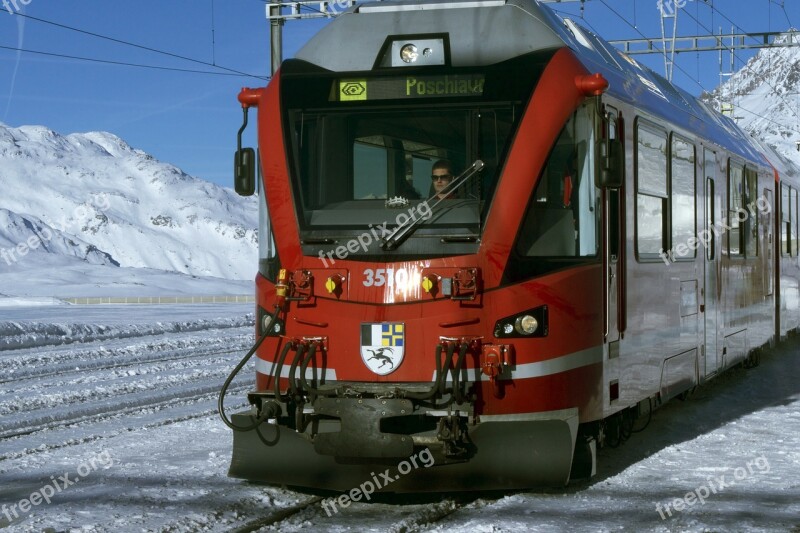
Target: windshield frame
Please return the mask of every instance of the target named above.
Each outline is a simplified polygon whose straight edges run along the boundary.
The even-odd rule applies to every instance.
[[[337,223],[323,217],[318,221],[311,220],[303,180],[312,179],[302,174],[298,136],[297,122],[302,115],[304,120],[313,117],[366,117],[370,114],[381,114],[396,118],[410,113],[419,115],[443,113],[461,114],[466,123],[463,134],[464,148],[459,157],[456,174],[478,159],[487,159],[480,151],[481,120],[484,115],[505,113],[508,123],[497,126],[485,137],[496,145],[499,138],[501,146],[497,147],[492,166],[480,177],[474,178],[481,193],[472,206],[464,199],[441,207],[449,214],[431,217],[417,225],[409,241],[430,240],[428,245],[413,245],[407,241],[397,253],[428,257],[475,253],[501,173],[520,122],[543,69],[552,54],[537,53],[490,67],[459,69],[425,69],[422,74],[407,70],[399,71],[383,69],[367,73],[331,73],[295,59],[291,69],[284,68],[282,74],[282,105],[287,158],[295,210],[305,255],[316,255],[318,250],[378,227],[388,228],[384,237],[405,220],[403,213],[412,215],[411,210],[421,211],[421,205],[429,196],[428,192],[417,187],[418,197],[408,196],[398,202],[403,210],[390,210],[383,202],[395,196],[387,185],[386,198],[374,198],[376,216]],[[384,99],[352,102],[335,101],[332,94],[337,82],[358,76],[369,79],[388,78],[407,75],[432,76],[437,74],[463,77],[483,75],[486,81],[479,96],[415,98],[411,100]],[[366,260],[371,256],[385,255],[386,251],[369,248],[353,252]],[[521,67],[528,71],[529,76],[519,76]],[[443,249],[442,242],[450,243]],[[430,164],[436,159],[431,155]]]

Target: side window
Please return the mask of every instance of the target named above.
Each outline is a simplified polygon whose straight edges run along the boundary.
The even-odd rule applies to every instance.
[[[782,184],[781,189],[781,256],[791,256],[791,225],[792,227],[790,188],[787,184]]]
[[[665,227],[667,220],[667,138],[666,133],[640,122],[636,132],[636,195],[637,199],[636,216],[636,251],[639,259],[657,259],[667,248]]]
[[[607,189],[606,193],[608,200],[608,206],[609,210],[608,215],[609,232],[608,237],[608,253],[612,261],[616,261],[620,256],[620,189]],[[620,120],[618,111],[610,107],[606,107],[606,134],[608,139],[613,140],[619,140],[621,136],[620,127]]]
[[[728,234],[728,256],[744,256],[743,238],[744,236],[744,222],[740,217],[739,213],[744,209],[743,167],[739,164],[729,161],[728,198],[728,224],[730,227]]]
[[[792,222],[791,235],[790,239],[792,243],[792,255],[796,257],[799,251],[798,248],[798,192],[795,188],[791,188],[793,210],[792,211],[793,215]]]
[[[748,214],[746,222],[746,226],[743,231],[743,239],[744,251],[748,257],[757,257],[759,253],[758,246],[758,218],[755,208],[758,192],[758,179],[757,172],[753,169],[745,168],[745,195],[744,202],[747,206]],[[745,215],[741,214],[740,218]]]
[[[590,106],[584,106],[576,112],[563,129],[551,152],[547,163],[541,175],[521,228],[516,248],[519,255],[531,257],[589,257],[598,254],[598,223],[597,194],[594,184],[595,113]]]
[[[715,187],[716,171],[716,153],[705,148],[704,153],[704,164],[706,183],[706,215],[705,228],[709,233],[710,240],[706,248],[706,256],[709,261],[715,260],[716,256],[716,235],[713,229],[715,225],[716,207]]]
[[[689,259],[697,256],[697,248],[688,245],[689,241],[696,236],[695,171],[695,147],[691,143],[673,135],[671,149],[671,169],[672,229],[672,243],[676,259]]]

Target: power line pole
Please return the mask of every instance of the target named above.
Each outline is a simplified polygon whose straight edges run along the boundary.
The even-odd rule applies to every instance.
[[[284,21],[281,17],[281,3],[276,0],[272,0],[267,6],[267,15],[270,25],[270,39],[271,61],[271,75],[275,74],[279,68],[282,61],[282,29]]]
[[[659,1],[657,5],[661,15],[660,20],[662,43],[662,47],[665,65],[665,76],[668,81],[672,81],[672,77],[674,68],[675,42],[677,34],[678,20],[678,15],[681,9],[685,4],[685,0],[674,0],[670,2]],[[668,45],[668,30],[666,21],[671,19],[672,23],[672,35]]]

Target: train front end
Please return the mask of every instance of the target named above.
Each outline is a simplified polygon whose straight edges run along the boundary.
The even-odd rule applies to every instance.
[[[234,447],[230,476],[272,483],[346,491],[411,458],[425,458],[382,485],[385,491],[465,490],[566,484],[572,472],[576,448],[583,451],[578,425],[601,417],[604,335],[600,191],[595,182],[602,123],[598,97],[607,85],[583,66],[554,27],[558,19],[536,3],[488,0],[475,2],[384,2],[357,6],[331,22],[292,59],[285,61],[266,89],[244,89],[239,98],[245,108],[257,107],[260,151],[261,253],[257,289],[257,315],[256,389],[249,394],[251,410],[233,415]]]

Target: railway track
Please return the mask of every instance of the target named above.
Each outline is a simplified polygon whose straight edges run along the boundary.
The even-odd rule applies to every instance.
[[[150,423],[139,425],[134,428],[127,425],[112,431],[107,431],[85,435],[75,439],[71,439],[55,444],[41,445],[37,447],[28,448],[15,452],[0,454],[0,462],[18,459],[27,456],[38,453],[50,453],[65,448],[84,445],[106,439],[111,439],[121,434],[130,432],[135,429],[147,431],[192,420],[217,416],[217,408],[212,408],[185,415],[176,416]],[[194,400],[199,403],[205,400],[216,400],[216,395],[203,395]],[[244,402],[240,405],[231,405],[231,409],[247,407]],[[242,387],[233,393],[243,393],[247,391],[248,387]]]
[[[223,379],[232,358],[223,354],[213,353],[197,358],[190,357],[138,365],[134,370],[120,370],[113,368],[102,374],[81,373],[67,378],[63,376],[45,378],[13,387],[8,387],[8,391],[0,395],[0,416],[21,417],[21,410],[36,416],[38,411],[51,413],[64,409],[73,404],[84,404],[89,402],[114,401],[125,402],[135,394],[157,388],[175,387],[178,391],[183,386],[212,379]],[[5,424],[0,420],[0,429]]]
[[[323,502],[330,498],[336,498],[339,494],[332,493],[331,495],[310,497],[304,501],[251,520],[231,529],[234,533],[249,533],[259,531],[298,531],[313,528],[319,530],[329,528],[341,529],[344,524],[359,523],[358,531],[370,529],[370,516],[379,521],[373,529],[396,533],[413,533],[425,531],[462,509],[469,508],[483,507],[496,501],[496,497],[487,498],[469,493],[457,497],[445,496],[422,503],[415,502],[406,495],[375,495],[375,501],[367,503],[352,502],[350,506],[330,515],[323,511]],[[387,518],[391,520],[396,515],[391,528],[380,528],[380,524],[386,524]]]
[[[255,519],[242,525],[232,529],[232,533],[251,533],[267,527],[274,526],[302,512],[323,501],[324,497],[312,497],[305,501],[277,511],[265,517]]]
[[[231,356],[245,351],[251,342],[252,332],[249,327],[228,328],[224,326],[205,331],[193,330],[154,337],[134,342],[124,339],[96,341],[80,346],[53,345],[48,349],[40,347],[9,351],[0,354],[0,370],[2,389],[0,395],[0,441],[70,426],[86,426],[117,418],[130,417],[147,410],[160,410],[215,398],[221,383],[236,358]],[[246,389],[247,376],[243,375],[234,384],[232,394],[243,394]]]
[[[147,411],[160,410],[199,401],[215,399],[219,391],[219,384],[215,383],[191,388],[183,391],[165,390],[136,400],[135,405],[121,406],[111,401],[104,402],[100,405],[89,406],[83,409],[72,407],[68,416],[60,419],[50,419],[43,417],[36,419],[32,422],[20,421],[9,423],[0,423],[0,441],[17,437],[31,435],[46,430],[51,430],[76,425],[93,425],[106,420],[128,416]],[[240,386],[229,389],[232,395],[243,395],[251,387],[247,386]]]
[[[153,342],[131,344],[116,342],[122,346],[108,347],[109,342],[95,341],[99,347],[77,350],[68,348],[47,352],[45,356],[36,354],[40,349],[14,351],[0,359],[0,370],[2,374],[0,384],[15,383],[25,380],[39,379],[89,371],[98,371],[135,366],[148,363],[174,361],[199,357],[215,354],[219,355],[238,353],[247,350],[252,343],[252,330],[248,332],[211,342],[207,339],[196,339],[192,334],[179,341],[173,340],[167,347]],[[223,347],[229,349],[220,351]]]

